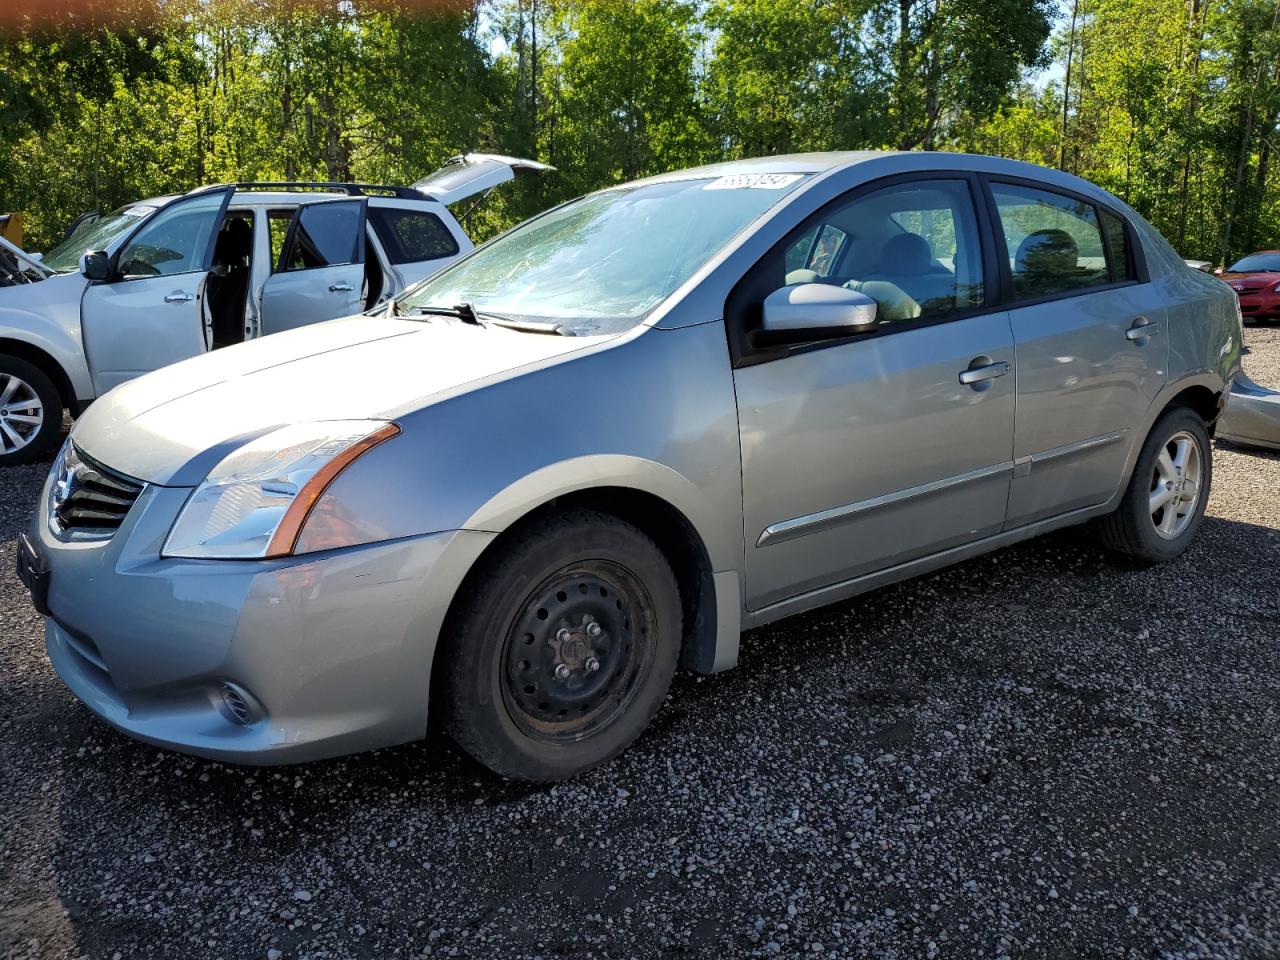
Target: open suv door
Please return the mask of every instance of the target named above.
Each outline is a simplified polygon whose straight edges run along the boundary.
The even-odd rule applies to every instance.
[[[263,288],[261,310],[262,334],[270,334],[322,321],[357,314],[365,308],[365,266],[367,197],[321,197],[303,203],[287,216],[288,226],[281,251]]]
[[[447,205],[484,193],[501,184],[519,177],[554,171],[555,167],[532,160],[493,154],[470,153],[453,157],[441,168],[413,184],[414,189]]]

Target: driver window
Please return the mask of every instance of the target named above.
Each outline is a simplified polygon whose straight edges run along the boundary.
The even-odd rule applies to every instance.
[[[782,273],[776,286],[817,282],[838,284],[862,292],[878,302],[880,319],[887,322],[938,318],[983,304],[981,253],[971,193],[965,180],[913,181],[889,187],[846,201],[833,203],[786,245]]]
[[[118,273],[124,279],[174,275],[206,270],[209,266],[211,249],[226,194],[220,191],[183,200],[161,211],[145,223],[126,244],[118,258]]]

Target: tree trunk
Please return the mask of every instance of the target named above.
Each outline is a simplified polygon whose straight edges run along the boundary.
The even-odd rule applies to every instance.
[[[1074,58],[1075,40],[1079,8],[1079,0],[1073,0],[1063,87],[1063,101],[1060,150],[1059,155],[1059,168],[1065,171],[1068,131],[1069,104],[1072,64]]]
[[[914,144],[914,139],[911,135],[908,111],[908,91],[910,64],[910,13],[913,0],[898,0],[899,14],[899,34],[897,40],[897,72],[895,98],[898,112],[899,128],[899,149],[910,149]]]
[[[1265,61],[1260,57],[1256,69],[1248,103],[1241,127],[1241,135],[1235,171],[1219,247],[1219,262],[1225,264],[1229,253],[1232,229],[1238,203],[1239,194],[1243,183],[1250,143],[1253,138],[1257,94],[1262,78]],[[1271,28],[1273,33],[1280,22],[1280,0],[1277,0]]]

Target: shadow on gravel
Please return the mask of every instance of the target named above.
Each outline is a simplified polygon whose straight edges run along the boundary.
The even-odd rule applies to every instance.
[[[235,768],[159,751],[119,736],[89,714],[56,682],[43,658],[38,625],[9,568],[15,533],[25,525],[48,464],[19,468],[0,478],[0,634],[0,952],[22,958],[30,935],[44,938],[31,956],[263,958],[270,947],[292,957],[492,956],[597,957],[741,956],[777,943],[781,954],[927,956],[931,940],[945,955],[1078,956],[1184,950],[1237,916],[1258,938],[1236,933],[1194,955],[1274,955],[1280,912],[1280,740],[1280,531],[1254,491],[1274,488],[1280,455],[1229,450],[1215,484],[1214,513],[1264,519],[1268,525],[1210,515],[1189,554],[1162,568],[1130,565],[1096,548],[1087,528],[1059,533],[744,635],[740,668],[711,678],[680,674],[650,731],[618,761],[556,789],[499,782],[433,731],[423,743],[288,769]]]
[[[1036,955],[1065,956],[1146,944],[1187,898],[1214,903],[1264,866],[1280,803],[1258,771],[1277,768],[1275,691],[1251,679],[1260,661],[1274,669],[1280,572],[1257,569],[1253,557],[1277,555],[1276,530],[1210,517],[1193,551],[1164,569],[1127,566],[1093,546],[1087,530],[1067,531],[745,635],[740,669],[708,679],[682,674],[649,733],[617,762],[557,789],[499,782],[434,732],[426,742],[297,768],[235,768],[165,753],[116,735],[63,695],[45,712],[43,747],[58,756],[58,835],[51,864],[80,949],[94,956],[144,956],[150,943],[185,943],[184,956],[264,955],[381,957],[448,946],[470,956],[663,956],[691,952],[745,953],[767,938],[828,937],[832,917],[923,947],[927,938],[986,944],[999,929]],[[1134,926],[1131,903],[1167,916]]]

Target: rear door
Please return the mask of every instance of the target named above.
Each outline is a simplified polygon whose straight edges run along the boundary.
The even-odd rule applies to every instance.
[[[216,237],[235,187],[227,186],[186,195],[173,200],[144,221],[112,257],[112,279],[87,286],[81,304],[82,336],[96,395],[100,396],[115,386],[141,374],[205,352],[203,300]]]
[[[1024,181],[990,178],[988,182],[996,228],[1005,255],[1001,264],[1017,356],[1017,409],[1014,440],[1014,477],[1011,485],[1007,527],[1012,528],[1107,501],[1117,490],[1130,446],[1145,439],[1134,433],[1165,380],[1169,353],[1165,306],[1158,290],[1148,281],[1135,238],[1122,215],[1087,198]]]
[[[262,290],[261,316],[262,334],[269,334],[335,318],[356,314],[364,309],[366,198],[318,199],[288,210],[269,210],[268,215],[273,233],[283,225],[281,213],[288,224],[280,253]]]

